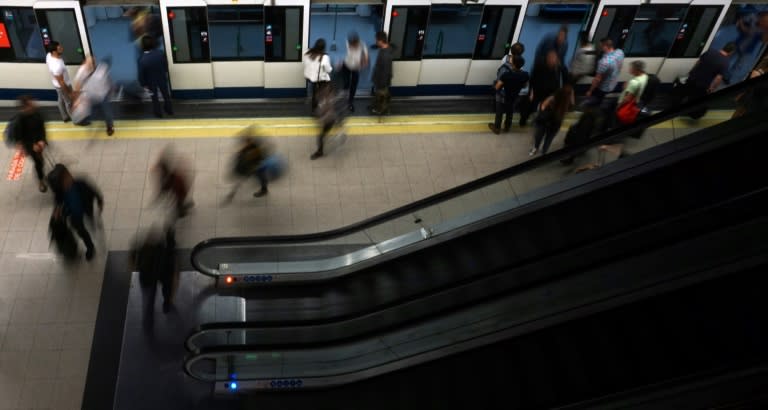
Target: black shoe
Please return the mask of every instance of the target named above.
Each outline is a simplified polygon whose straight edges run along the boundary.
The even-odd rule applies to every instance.
[[[493,123],[487,123],[488,127],[493,133],[497,135],[500,134],[500,129],[496,127]]]
[[[88,126],[92,123],[91,122],[90,120],[85,120],[80,122],[74,123],[74,125],[81,126]]]
[[[47,186],[43,180],[39,181],[39,187],[38,187],[40,192],[43,193],[47,192]]]
[[[108,127],[107,130],[107,134],[108,136],[112,136],[114,133],[114,128],[112,127]]]
[[[261,190],[254,193],[253,196],[257,198],[265,196],[268,192],[269,191],[265,188],[262,188]]]
[[[65,123],[67,123],[71,121],[71,118],[67,118],[62,121]]]
[[[96,251],[92,248],[88,249],[87,248],[85,255],[86,260],[89,261],[93,259],[95,252]]]
[[[312,160],[314,160],[323,156],[323,153],[320,151],[318,151],[314,153],[310,156],[311,161]]]

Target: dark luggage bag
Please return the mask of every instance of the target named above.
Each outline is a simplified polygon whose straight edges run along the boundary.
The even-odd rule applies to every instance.
[[[70,261],[78,259],[78,246],[74,235],[63,216],[56,218],[52,214],[49,224],[49,230],[52,244],[55,244],[57,252],[67,260]]]

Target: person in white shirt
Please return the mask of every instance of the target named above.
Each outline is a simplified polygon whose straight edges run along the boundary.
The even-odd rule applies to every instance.
[[[88,56],[80,67],[75,77],[74,85],[75,95],[72,111],[75,121],[79,121],[86,118],[90,115],[93,108],[99,108],[103,113],[107,129],[107,133],[110,137],[114,133],[113,114],[111,103],[111,98],[112,82],[109,75],[109,62],[103,61],[96,65],[92,57]]]
[[[333,69],[331,65],[330,57],[325,53],[326,41],[321,38],[316,41],[313,47],[306,52],[303,57],[304,75],[306,79],[312,83],[312,110],[314,112],[318,104],[318,99],[317,99],[319,88],[330,85],[330,75]]]
[[[360,41],[359,35],[355,32],[351,32],[348,36],[347,43],[347,53],[343,62],[342,70],[344,81],[344,89],[348,91],[348,107],[350,111],[354,111],[353,103],[359,81],[360,71],[368,66],[369,58],[366,44]]]
[[[57,92],[58,100],[58,107],[63,121],[68,123],[71,119],[72,88],[66,66],[62,58],[62,54],[64,50],[63,46],[56,41],[52,41],[49,46],[49,52],[46,57],[46,63],[51,74],[53,85]]]

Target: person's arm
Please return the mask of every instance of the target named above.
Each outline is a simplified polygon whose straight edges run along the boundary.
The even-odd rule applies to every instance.
[[[503,86],[503,82],[501,80],[497,80],[495,84],[494,85],[494,89],[496,90],[500,90]]]
[[[64,75],[62,71],[62,73],[58,75],[53,76],[57,81],[59,85],[62,90],[63,91],[69,95],[70,95],[74,92],[73,91],[69,85],[67,85],[64,79]]]
[[[723,75],[721,74],[717,74],[719,75],[716,75],[707,91],[707,92],[711,93],[713,92],[719,87],[723,80]]]
[[[587,97],[590,97],[593,91],[599,86],[603,79],[603,74],[601,73],[597,73],[593,79],[589,89],[586,94]]]
[[[547,108],[554,100],[554,97],[552,96],[548,96],[541,104],[541,108],[542,110]]]
[[[323,55],[322,59],[321,60],[321,64],[323,67],[323,71],[330,76],[333,70],[332,66],[330,62],[330,57],[327,55]],[[318,80],[320,80],[319,77]]]

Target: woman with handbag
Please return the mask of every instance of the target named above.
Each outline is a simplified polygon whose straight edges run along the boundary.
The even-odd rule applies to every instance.
[[[572,85],[566,83],[552,95],[543,100],[539,108],[539,112],[534,122],[534,144],[529,152],[529,156],[533,156],[540,150],[542,155],[547,153],[552,141],[559,131],[565,116],[573,104],[574,97]]]
[[[330,57],[325,53],[326,43],[324,39],[320,38],[315,42],[314,46],[305,53],[303,58],[304,74],[305,78],[312,84],[312,111],[314,112],[318,104],[317,96],[320,88],[325,87],[330,85],[330,75],[333,70],[331,64]]]

